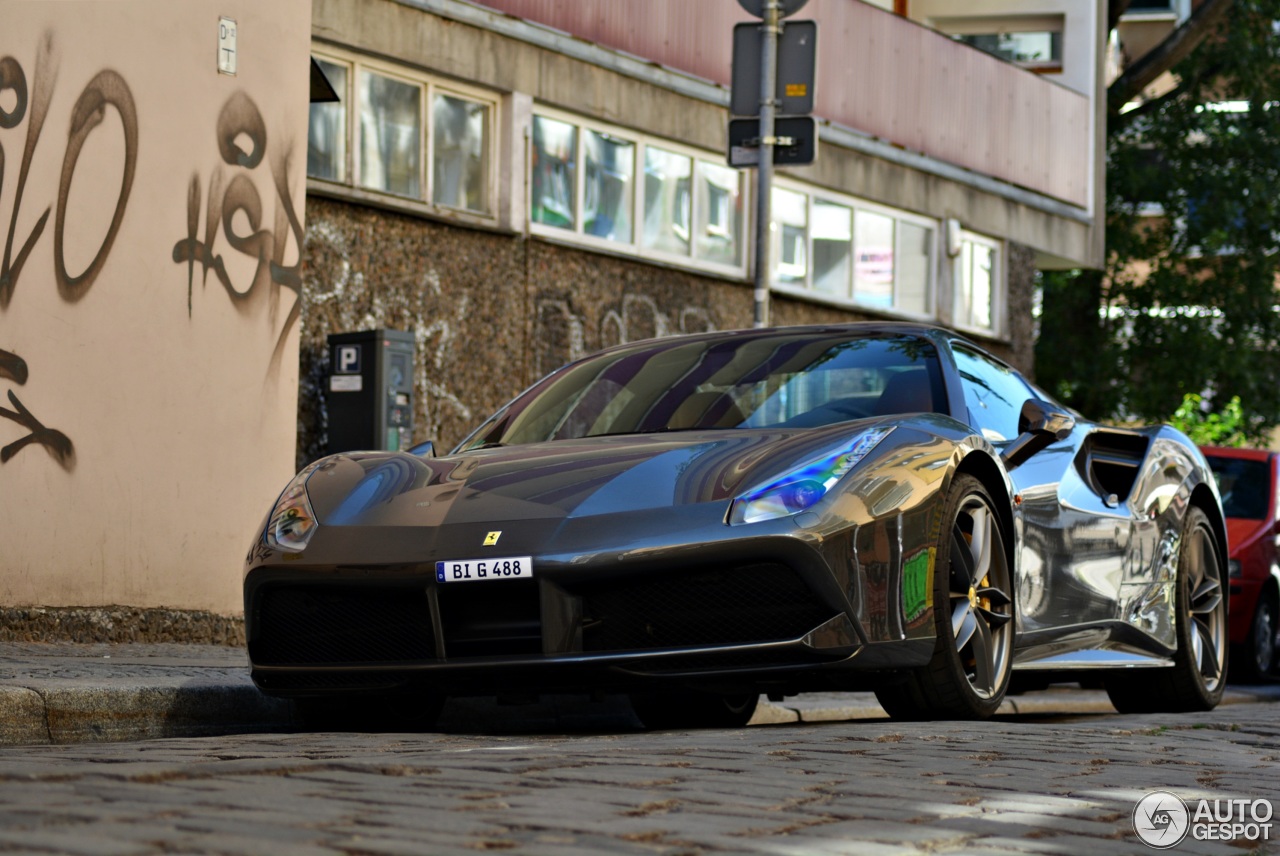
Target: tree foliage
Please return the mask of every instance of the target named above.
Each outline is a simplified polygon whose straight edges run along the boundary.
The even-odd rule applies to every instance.
[[[1188,394],[1204,394],[1209,410],[1219,410],[1236,395],[1245,403],[1244,419],[1251,435],[1280,422],[1280,314],[1276,280],[1280,272],[1280,29],[1280,0],[1233,0],[1197,47],[1172,68],[1179,84],[1172,93],[1112,119],[1108,129],[1107,270],[1045,273],[1044,306],[1037,356],[1038,379],[1082,412],[1099,417],[1168,419]],[[1154,205],[1164,216],[1150,217]]]
[[[1197,445],[1240,447],[1250,445],[1258,439],[1249,435],[1240,398],[1234,395],[1220,413],[1204,411],[1202,397],[1195,394],[1188,394],[1169,420],[1172,426],[1182,431]]]

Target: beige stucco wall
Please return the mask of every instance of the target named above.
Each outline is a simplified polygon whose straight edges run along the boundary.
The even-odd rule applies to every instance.
[[[122,0],[115,2],[0,2],[0,232],[6,271],[0,274],[0,586],[0,604],[57,606],[123,604],[238,613],[242,559],[267,507],[292,473],[296,432],[298,322],[296,315],[304,208],[310,0],[183,0]],[[217,73],[219,16],[237,22],[237,75]]]

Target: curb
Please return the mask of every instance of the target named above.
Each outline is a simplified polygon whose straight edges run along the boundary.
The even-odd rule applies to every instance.
[[[71,744],[289,731],[297,729],[292,702],[267,697],[251,684],[193,680],[180,684],[119,679],[95,682],[42,681],[31,687],[0,685],[0,745]],[[454,699],[440,723],[448,731],[496,730],[500,732],[637,726],[623,697],[593,704],[585,697],[561,699],[553,697],[520,709],[519,714],[485,699]],[[889,719],[870,693],[831,694],[813,699],[774,703],[762,700],[749,726]],[[1061,690],[1026,694],[1006,699],[996,715],[1062,715],[1116,713],[1103,691]],[[1227,690],[1222,705],[1280,700],[1280,694]]]
[[[0,687],[0,745],[106,742],[176,737],[213,736],[222,734],[277,731],[292,725],[292,707],[288,701],[268,698],[252,686],[209,683],[182,685],[98,685],[50,686],[42,688]]]
[[[777,703],[762,700],[749,725],[783,724],[801,722],[824,722],[854,720],[885,720],[889,718],[870,693],[847,694],[858,699],[856,704],[827,701],[804,701],[802,695],[798,701]],[[1118,713],[1103,690],[1048,690],[1006,698],[996,712],[996,716],[1030,715],[1063,716],[1082,714],[1113,714]],[[1271,700],[1266,694],[1229,688],[1224,694],[1220,705],[1255,703]]]

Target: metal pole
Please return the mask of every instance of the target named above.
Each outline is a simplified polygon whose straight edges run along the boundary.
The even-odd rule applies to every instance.
[[[769,311],[769,282],[772,270],[772,247],[771,192],[775,135],[777,52],[781,15],[780,0],[766,0],[764,7],[761,70],[761,79],[756,220],[755,228],[756,238],[754,289],[754,327],[767,327]]]

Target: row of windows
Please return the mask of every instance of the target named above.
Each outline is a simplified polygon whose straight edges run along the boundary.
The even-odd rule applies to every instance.
[[[745,263],[743,257],[743,173],[674,147],[611,130],[583,126],[563,117],[541,113],[533,117],[532,135],[530,216],[534,224],[549,234],[568,232],[605,240],[634,251],[743,270]]]
[[[357,63],[343,63],[316,57],[317,62],[342,100],[310,106],[307,175],[428,202],[440,206],[487,216],[492,210],[491,166],[494,102],[476,99],[426,81],[403,78]],[[348,141],[354,137],[358,151],[352,163]],[[354,120],[355,132],[348,126]]]
[[[528,216],[534,233],[738,277],[746,277],[748,172],[730,168],[716,156],[538,107],[530,127]],[[315,57],[342,101],[311,105],[307,171],[310,177],[401,197],[496,222],[495,151],[497,100],[458,87],[361,61]],[[809,188],[784,178],[771,191],[773,283],[781,292],[813,295],[832,302],[923,318],[937,315],[935,292],[940,252],[937,221]],[[946,249],[953,262],[952,324],[979,332],[999,332],[999,244],[965,232],[962,241]]]
[[[923,316],[933,311],[931,288],[935,263],[933,222],[859,204],[847,199],[811,194],[783,187],[774,187],[771,202],[772,217],[777,226],[774,235],[775,283],[781,286],[808,290],[826,297],[852,301],[867,307]]]

